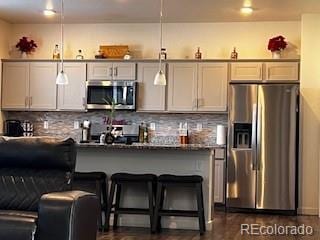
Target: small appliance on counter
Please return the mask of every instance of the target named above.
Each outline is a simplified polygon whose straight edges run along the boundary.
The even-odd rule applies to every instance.
[[[23,136],[24,130],[21,124],[21,121],[17,120],[6,120],[5,123],[5,129],[4,134],[5,136],[14,137],[18,137]]]
[[[86,120],[81,124],[82,134],[82,135],[80,143],[86,143],[90,142],[91,138],[90,129],[91,129],[91,125],[90,121]]]
[[[139,142],[139,126],[134,124],[132,125],[113,125],[112,135],[113,134],[115,138],[113,143],[124,144],[130,144],[135,142]],[[92,124],[91,131],[91,140],[97,143],[101,143],[101,140],[103,140],[107,129],[107,126],[103,124]]]
[[[23,121],[21,125],[23,129],[23,136],[29,137],[33,136],[33,124],[30,122],[26,120],[27,121]]]

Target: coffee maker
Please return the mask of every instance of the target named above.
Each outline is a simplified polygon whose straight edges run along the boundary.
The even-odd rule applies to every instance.
[[[5,136],[14,137],[18,137],[23,136],[24,131],[22,125],[21,126],[21,121],[17,120],[6,120],[5,123],[5,129],[4,134]]]
[[[81,124],[82,134],[82,135],[80,143],[86,143],[90,142],[91,138],[90,130],[91,126],[91,125],[90,121],[86,120]]]

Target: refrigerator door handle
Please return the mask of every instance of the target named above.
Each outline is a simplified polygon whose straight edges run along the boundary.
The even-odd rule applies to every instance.
[[[252,117],[252,134],[251,138],[252,156],[252,170],[257,170],[257,133],[256,135],[257,127],[257,104],[253,104]]]
[[[256,166],[258,171],[261,170],[261,147],[262,129],[262,105],[260,104],[258,105],[257,118],[257,152],[256,157],[257,161],[256,162]]]

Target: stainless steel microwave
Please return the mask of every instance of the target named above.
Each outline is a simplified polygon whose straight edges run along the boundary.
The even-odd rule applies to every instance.
[[[87,83],[87,109],[111,109],[111,104],[107,103],[106,99],[109,103],[112,98],[115,103],[115,109],[131,110],[135,110],[136,106],[136,81],[123,81],[115,80],[117,81],[94,80],[88,80]]]

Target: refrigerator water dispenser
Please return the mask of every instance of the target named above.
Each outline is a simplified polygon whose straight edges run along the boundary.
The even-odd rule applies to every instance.
[[[250,123],[234,123],[234,135],[233,148],[240,149],[246,149],[251,148],[252,130],[252,124]]]

